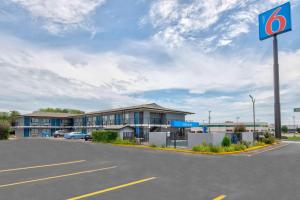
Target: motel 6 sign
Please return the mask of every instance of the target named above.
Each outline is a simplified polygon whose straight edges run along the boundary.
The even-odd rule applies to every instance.
[[[290,4],[289,2],[282,5],[265,12],[259,15],[259,36],[260,40],[263,40],[273,36],[276,35],[286,32],[291,31],[292,27],[291,22],[291,11]]]

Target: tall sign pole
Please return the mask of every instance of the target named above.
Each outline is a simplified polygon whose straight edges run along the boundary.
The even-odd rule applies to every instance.
[[[279,71],[278,52],[278,46],[277,35],[274,35],[273,38],[273,48],[274,66],[273,70],[274,76],[274,104],[275,122],[275,134],[276,138],[281,139],[281,115],[280,96],[280,90]]]
[[[276,138],[281,139],[281,119],[280,96],[280,92],[279,73],[278,50],[278,44],[277,37],[279,34],[287,32],[292,30],[291,19],[291,7],[289,2],[284,4],[267,11],[259,15],[259,36],[260,40],[264,40],[268,38],[273,37],[273,49],[274,65],[273,69],[274,77],[274,108],[275,130],[275,134]]]

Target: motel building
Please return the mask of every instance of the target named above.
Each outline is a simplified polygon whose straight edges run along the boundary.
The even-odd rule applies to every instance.
[[[15,125],[13,128],[17,137],[27,137],[48,136],[52,136],[55,131],[59,130],[63,130],[67,132],[75,131],[87,134],[91,134],[92,131],[97,130],[115,130],[119,132],[120,138],[125,139],[134,137],[139,138],[143,138],[144,141],[148,141],[149,136],[149,132],[176,132],[180,138],[180,136],[184,137],[185,133],[185,128],[171,127],[172,122],[176,121],[179,122],[185,122],[186,115],[195,114],[191,112],[177,110],[163,107],[154,103],[150,104],[146,104],[122,108],[105,110],[83,114],[75,115],[63,113],[57,113],[35,112],[21,116],[15,121]]]

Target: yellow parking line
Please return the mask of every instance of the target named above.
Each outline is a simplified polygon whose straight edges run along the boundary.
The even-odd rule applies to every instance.
[[[149,181],[157,178],[155,177],[150,177],[152,178],[148,178],[136,181],[121,185],[109,188],[94,192],[90,193],[75,197],[70,198],[67,200],[77,200],[101,194],[115,190],[123,188],[134,185]]]
[[[287,145],[283,145],[271,148],[265,150],[259,151],[255,153],[249,154],[248,157],[250,157],[263,153],[277,149],[283,148],[289,145],[290,144],[285,144]]]
[[[222,200],[226,198],[226,195],[220,195],[216,197],[212,200]]]
[[[0,170],[0,173],[7,172],[15,171],[24,170],[31,169],[40,168],[49,167],[58,166],[71,164],[84,162],[87,160],[76,160],[78,161],[74,161],[59,163],[52,164],[40,165],[35,166],[23,167],[19,168],[9,169]]]
[[[95,172],[99,171],[103,171],[104,170],[116,168],[118,166],[113,166],[109,167],[97,169],[84,171],[75,172],[75,173],[66,174],[55,176],[48,177],[36,179],[24,181],[17,182],[8,184],[0,185],[0,189],[1,188],[12,186],[35,182],[48,180],[60,178],[72,176],[83,174]]]

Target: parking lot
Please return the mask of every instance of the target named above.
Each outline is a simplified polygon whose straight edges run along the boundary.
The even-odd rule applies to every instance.
[[[23,199],[41,199],[45,200],[66,199],[102,199],[109,200],[122,199],[127,200],[141,199],[145,200],[162,199],[172,199],[177,200],[188,199],[192,200],[197,199],[205,200],[220,199],[231,199],[235,200],[248,199],[280,199],[300,199],[300,176],[299,172],[300,156],[300,143],[286,143],[277,148],[257,152],[251,156],[245,155],[219,156],[197,155],[119,147],[106,144],[96,144],[79,141],[52,140],[46,139],[20,139],[18,140],[0,142],[0,199],[6,200]]]

